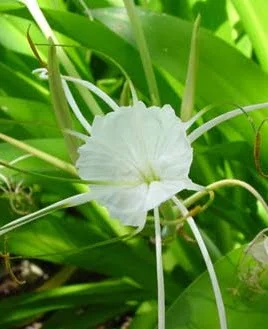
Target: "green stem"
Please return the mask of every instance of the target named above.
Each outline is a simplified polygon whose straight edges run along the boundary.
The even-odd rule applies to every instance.
[[[268,206],[267,204],[260,194],[249,184],[245,182],[235,179],[225,179],[213,183],[209,185],[203,190],[196,193],[184,201],[183,204],[187,207],[195,203],[201,198],[207,194],[208,194],[209,189],[213,191],[218,189],[222,187],[239,186],[249,191],[263,206],[266,212],[268,213]]]
[[[148,86],[151,99],[154,105],[160,105],[160,98],[159,94],[156,80],[151,59],[147,45],[144,33],[143,32],[142,25],[140,20],[133,0],[124,0],[124,2],[134,33],[139,50],[144,70]]]
[[[227,325],[226,314],[222,296],[217,278],[212,261],[208,252],[205,244],[197,226],[193,218],[189,215],[187,222],[189,225],[197,242],[203,258],[206,265],[207,269],[211,282],[216,301],[217,308],[220,324],[220,329],[228,329]],[[176,197],[171,198],[184,216],[188,215],[188,210],[183,203],[179,201]]]
[[[158,329],[165,329],[165,299],[164,278],[163,272],[162,253],[162,249],[161,230],[159,213],[159,209],[156,207],[154,210],[155,233],[155,242],[156,252],[157,274],[157,279],[158,301]]]

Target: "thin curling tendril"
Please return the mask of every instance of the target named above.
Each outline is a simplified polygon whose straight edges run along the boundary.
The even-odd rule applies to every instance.
[[[199,204],[195,206],[191,209],[189,210],[188,214],[177,219],[172,221],[169,221],[165,220],[160,222],[162,223],[160,224],[169,226],[178,225],[185,223],[189,217],[194,217],[205,211],[213,202],[215,197],[215,195],[214,191],[207,189],[209,190],[205,190],[206,192],[206,194],[204,195],[200,195],[200,198],[198,199],[202,199],[207,193],[209,195],[209,199],[202,205]],[[195,204],[197,201],[199,200],[195,200]],[[185,204],[186,204],[186,202],[182,202]]]
[[[41,67],[47,68],[47,63],[43,61],[37,49],[37,48],[30,35],[30,32],[31,24],[30,24],[27,30],[27,35],[26,33],[27,39],[27,40],[32,51],[34,55],[40,64]]]
[[[15,258],[11,257],[9,252],[7,252],[7,239],[8,238],[4,237],[4,251],[2,254],[0,251],[0,259],[2,258],[4,262],[5,267],[7,272],[13,281],[19,285],[22,285],[26,283],[27,282],[23,280],[23,281],[18,279],[12,269],[11,263],[10,260]]]

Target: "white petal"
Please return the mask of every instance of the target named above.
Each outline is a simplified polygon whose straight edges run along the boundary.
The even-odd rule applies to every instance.
[[[111,214],[111,217],[119,219],[122,224],[128,226],[138,227],[143,228],[145,224],[146,220],[147,212],[131,212],[129,213],[118,210],[118,212],[113,212],[115,213]]]
[[[112,149],[108,146],[99,143],[97,139],[91,138],[88,142],[81,147],[79,149],[80,156],[76,164],[78,171],[80,177],[87,180],[104,181],[125,182],[129,182],[138,183],[140,180],[140,176],[138,171],[133,163],[116,149]]]
[[[111,217],[119,219],[122,224],[127,225],[137,226],[141,226],[145,223],[146,217],[146,211],[144,208],[145,201],[148,188],[146,184],[141,184],[141,185],[134,187],[105,186],[91,186],[91,191],[94,196],[94,199],[98,201],[108,209]]]
[[[108,114],[103,117],[96,117],[93,122],[91,136],[79,150],[80,155],[77,165],[80,177],[92,181],[96,181],[96,185],[90,184],[91,190],[98,202],[107,207],[112,217],[117,217],[124,224],[139,226],[144,223],[147,211],[156,207],[183,189],[198,189],[188,177],[193,155],[192,149],[186,134],[185,126],[175,114],[174,110],[168,105],[161,108],[155,106],[148,108],[140,101],[133,106],[121,108],[117,111]]]
[[[190,179],[187,178],[176,181],[170,181],[154,182],[150,184],[148,192],[145,206],[146,210],[150,210],[154,208],[164,202],[168,200],[173,196],[181,191],[185,189],[190,190],[195,190],[197,185],[193,183]]]
[[[268,248],[267,250],[268,244],[268,238],[264,236],[263,240],[260,241],[255,243],[248,249],[248,253],[252,255],[257,261],[261,263],[266,264],[268,263]]]

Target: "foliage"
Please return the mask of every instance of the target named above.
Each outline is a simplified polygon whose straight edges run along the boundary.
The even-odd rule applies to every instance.
[[[155,256],[150,227],[139,237],[92,249],[81,248],[114,238],[129,232],[114,219],[110,219],[105,209],[93,202],[84,206],[60,211],[9,234],[6,244],[9,252],[37,264],[52,276],[39,289],[35,284],[27,284],[19,289],[17,297],[8,297],[0,303],[0,323],[6,328],[22,327],[41,318],[46,328],[95,328],[97,324],[120,325],[106,322],[123,316],[129,313],[133,318],[130,329],[154,328],[157,316],[155,307],[156,291]],[[267,101],[268,89],[267,65],[268,61],[267,42],[268,17],[266,0],[255,1],[251,6],[235,0],[217,0],[217,7],[214,0],[185,0],[176,2],[169,0],[139,0],[140,14],[155,72],[162,104],[172,104],[178,115],[186,76],[193,22],[197,13],[202,14],[199,49],[195,111],[211,103],[214,107],[199,123],[233,107]],[[29,202],[29,210],[40,208],[83,190],[83,186],[68,180],[75,177],[70,170],[64,170],[60,164],[71,162],[51,105],[48,86],[30,73],[40,66],[27,41],[27,30],[30,24],[30,34],[43,60],[47,61],[48,45],[25,8],[14,0],[0,2],[0,132],[33,147],[32,156],[18,162],[17,167],[35,173],[64,178],[60,181],[2,168],[0,173],[11,182],[13,195],[21,202]],[[133,81],[140,98],[149,104],[149,94],[136,43],[122,1],[110,0],[84,1],[91,9],[91,20],[78,0],[59,1],[40,1],[45,15],[79,74],[85,79],[92,81],[104,90],[117,102],[129,102],[128,90],[123,94],[125,79],[122,68]],[[208,209],[195,218],[201,228],[213,260],[221,259],[216,265],[227,307],[229,329],[240,327],[251,329],[265,327],[267,319],[264,309],[267,293],[235,297],[230,292],[232,278],[238,277],[238,252],[232,250],[249,242],[268,223],[268,219],[261,206],[246,192],[237,188],[217,191],[215,199]],[[187,227],[164,247],[164,255],[167,313],[167,329],[201,328],[206,329],[216,328],[218,320],[210,292],[202,258],[196,245],[189,241]],[[250,183],[268,200],[267,178],[261,177],[254,165],[254,144],[256,131],[252,128],[252,119],[256,128],[267,116],[268,110],[260,110],[251,115],[243,115],[215,129],[194,144],[194,161],[191,171],[191,178],[200,184],[206,185],[227,177],[240,179]],[[1,226],[18,216],[18,208],[11,207],[10,195],[1,189],[0,200],[1,213],[0,222]],[[6,142],[0,135],[0,160],[11,161],[26,153],[19,144]],[[265,152],[268,147],[268,125],[262,125],[261,161],[263,169],[268,168],[268,158]],[[85,117],[91,122],[96,109],[88,106],[77,90],[71,88]],[[83,131],[78,122],[72,117],[74,130]],[[108,108],[100,100],[95,101],[105,113]],[[35,149],[45,152],[43,158]],[[1,177],[1,188],[7,183]],[[196,314],[202,309],[202,318]],[[22,200],[26,193],[30,197]],[[22,189],[15,189],[21,183]]]

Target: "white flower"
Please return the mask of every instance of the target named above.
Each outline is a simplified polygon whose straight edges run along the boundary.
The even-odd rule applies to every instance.
[[[250,105],[243,108],[243,112],[239,108],[223,114],[205,123],[187,135],[187,129],[205,112],[201,111],[189,121],[184,123],[178,118],[170,105],[166,105],[161,108],[154,106],[148,108],[133,95],[134,105],[127,107],[120,107],[106,94],[90,82],[62,75],[63,86],[69,105],[78,119],[90,136],[72,132],[86,142],[79,150],[80,156],[77,162],[78,173],[80,177],[89,181],[90,191],[60,201],[46,208],[13,221],[0,228],[0,236],[16,228],[57,209],[75,206],[94,200],[107,207],[112,217],[118,218],[125,225],[143,227],[145,223],[147,212],[157,207],[184,189],[197,190],[201,187],[193,183],[189,177],[189,173],[193,156],[192,143],[209,130],[223,122],[244,113],[267,107],[268,103]],[[91,126],[82,115],[67,85],[67,81],[77,83],[89,89],[100,97],[114,110],[104,116],[96,116]],[[47,69],[39,69],[34,72],[39,74],[42,79],[47,79]]]
[[[194,221],[181,201],[177,199],[175,195],[185,189],[197,190],[201,188],[190,180],[189,175],[193,154],[191,143],[215,126],[225,121],[243,113],[266,107],[267,103],[248,106],[242,112],[240,108],[221,115],[203,125],[187,135],[187,130],[204,111],[199,112],[196,116],[186,123],[182,123],[170,106],[166,105],[162,108],[154,106],[147,108],[142,102],[138,102],[132,87],[133,106],[120,108],[110,97],[89,82],[70,77],[62,76],[62,85],[68,102],[76,117],[90,136],[81,136],[85,143],[79,150],[80,156],[77,162],[79,177],[89,181],[90,192],[80,194],[58,202],[34,213],[20,218],[0,228],[0,236],[14,229],[60,208],[75,206],[94,200],[107,207],[111,216],[117,218],[125,225],[137,226],[142,229],[146,221],[147,212],[153,208],[154,213],[158,291],[158,329],[165,329],[165,316],[164,281],[161,254],[161,231],[159,211],[158,207],[167,200],[171,199],[185,217],[197,241],[207,267],[216,299],[221,329],[228,329],[223,301],[214,268],[201,235]],[[86,87],[99,96],[115,111],[102,117],[95,117],[92,126],[84,118],[71,93],[66,81],[74,82]],[[40,9],[36,0],[19,0],[25,4],[46,36],[56,40]],[[187,106],[192,110],[193,93],[194,89],[191,85],[191,78],[194,78],[194,73],[191,69],[187,78],[189,88],[188,95],[185,99]],[[61,52],[62,62],[72,67],[67,56]],[[40,69],[41,77],[47,78],[46,70]],[[191,53],[190,62],[194,70],[194,54]],[[199,21],[198,18],[195,25],[197,32]],[[80,137],[81,133],[72,133]]]
[[[112,217],[120,219],[123,224],[140,227],[145,225],[147,211],[151,210],[184,189],[197,189],[197,185],[193,184],[188,176],[193,156],[192,148],[186,134],[185,126],[175,114],[174,110],[168,105],[161,108],[155,106],[147,108],[142,102],[138,102],[134,106],[122,107],[117,112],[112,112],[102,117],[95,117],[92,127],[91,136],[79,150],[80,156],[77,162],[79,176],[83,179],[96,182],[96,184],[90,184],[91,198],[96,200],[101,204],[107,207]]]
[[[190,180],[189,175],[193,154],[191,143],[215,126],[225,121],[243,113],[266,107],[267,103],[248,106],[241,110],[237,109],[221,115],[211,120],[187,135],[187,130],[204,111],[199,113],[189,121],[183,124],[169,104],[161,108],[155,106],[147,108],[142,102],[137,101],[135,93],[133,99],[134,105],[129,107],[119,107],[105,94],[95,86],[88,82],[74,78],[62,76],[62,84],[66,97],[71,108],[78,119],[90,136],[74,133],[86,142],[79,150],[80,156],[77,162],[79,176],[89,182],[90,191],[65,199],[38,211],[15,220],[1,227],[0,231],[1,235],[58,209],[79,205],[94,200],[107,207],[112,217],[116,217],[125,225],[138,226],[138,231],[143,228],[146,221],[147,211],[154,210],[157,265],[157,272],[159,311],[159,328],[164,328],[164,285],[161,255],[161,232],[159,211],[158,207],[167,200],[171,199],[176,205],[184,216],[188,217],[187,221],[193,232],[207,266],[216,299],[221,329],[227,329],[226,317],[221,294],[213,266],[205,245],[192,217],[188,215],[187,209],[175,195],[186,188],[196,190],[201,188]],[[86,87],[103,99],[114,111],[102,117],[95,117],[92,126],[86,121],[79,109],[69,89],[66,81],[74,82]],[[44,68],[39,71],[41,78],[47,79],[47,73]]]
[[[257,236],[249,244],[246,250],[245,250],[247,254],[251,255],[255,260],[262,264],[267,264],[268,262],[268,239],[267,235],[264,234],[266,233],[268,229],[266,228],[257,234]]]

